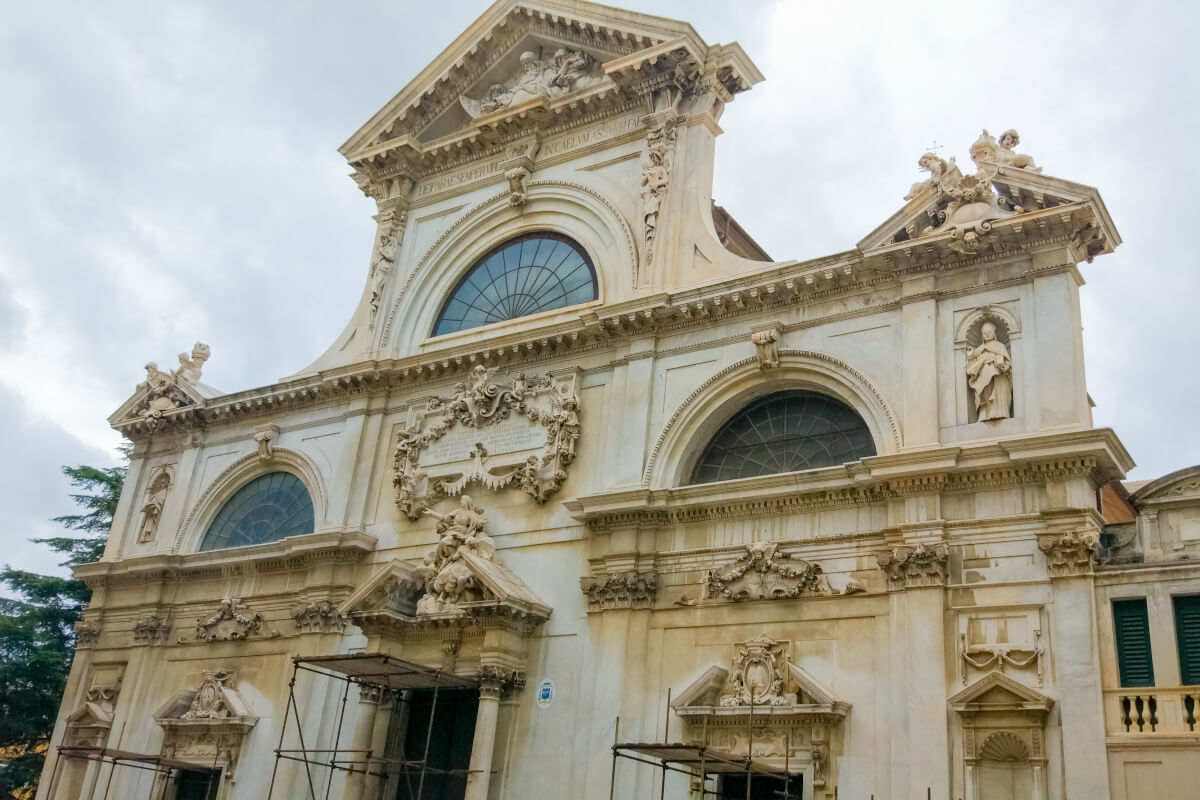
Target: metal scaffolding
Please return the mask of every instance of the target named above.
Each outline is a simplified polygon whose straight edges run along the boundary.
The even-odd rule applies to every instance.
[[[659,798],[664,798],[667,772],[675,772],[699,781],[701,798],[727,796],[715,788],[709,791],[708,782],[709,776],[744,776],[746,784],[746,800],[750,800],[754,777],[782,782],[782,791],[775,792],[773,796],[787,800],[792,800],[791,787],[792,775],[789,762],[790,735],[784,744],[784,767],[776,767],[761,759],[752,758],[754,703],[750,704],[750,735],[745,756],[732,754],[708,746],[708,725],[705,717],[700,744],[668,741],[671,709],[669,690],[667,700],[667,720],[664,726],[664,742],[620,742],[620,716],[615,719],[612,768],[610,782],[610,800],[614,800],[618,759],[626,759],[661,770]]]
[[[313,657],[294,657],[287,707],[276,751],[276,761],[267,798],[272,799],[281,760],[303,763],[309,800],[329,800],[335,773],[340,772],[361,774],[385,781],[398,775],[406,780],[410,797],[421,798],[428,774],[467,776],[467,770],[437,768],[429,764],[429,746],[437,716],[438,694],[441,689],[476,688],[478,681],[438,669],[434,669],[383,654],[351,654]],[[388,758],[385,753],[376,754],[370,750],[341,748],[341,741],[350,690],[353,685],[386,693],[391,699],[390,715],[393,720],[404,717],[403,705],[412,702],[406,690],[421,689],[432,690],[432,701],[422,757],[418,759]],[[308,672],[344,683],[332,748],[317,749],[307,747],[295,687],[299,672]],[[284,748],[284,739],[294,718],[299,748]]]
[[[211,794],[215,781],[219,781],[220,769],[207,767],[190,762],[167,758],[159,755],[144,754],[95,746],[74,746],[60,745],[57,749],[59,755],[50,779],[50,796],[54,798],[62,765],[69,761],[86,761],[111,765],[102,798],[108,800],[116,767],[132,768],[152,772],[162,779],[156,783],[160,787],[159,798],[165,797],[172,778],[182,772],[191,772],[206,775],[207,791]],[[153,795],[154,785],[149,792]]]

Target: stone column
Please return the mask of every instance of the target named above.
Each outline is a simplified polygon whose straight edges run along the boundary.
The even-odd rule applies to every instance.
[[[351,749],[358,751],[371,751],[354,754],[354,759],[366,762],[381,757],[383,754],[372,749],[376,712],[380,694],[378,687],[360,686],[358,714],[356,718]],[[345,798],[368,798],[366,787],[369,776],[364,773],[350,772],[346,778]],[[365,763],[364,769],[373,770],[371,763]]]
[[[1039,536],[1038,547],[1045,554],[1048,570],[1052,579],[1053,601],[1050,607],[1050,620],[1062,735],[1063,775],[1072,797],[1109,797],[1108,770],[1096,767],[1097,754],[1106,753],[1103,701],[1096,636],[1097,623],[1092,563],[1100,539],[1094,531],[1072,532]]]
[[[893,630],[900,634],[892,640],[893,662],[904,664],[896,689],[902,693],[903,713],[908,729],[895,725],[892,746],[894,798],[921,800],[931,791],[933,797],[950,797],[949,744],[947,713],[947,692],[943,594],[947,576],[948,546],[942,543],[898,547],[877,553],[878,564],[887,575],[892,595]],[[897,658],[896,648],[904,648],[906,652]]]
[[[503,692],[511,688],[519,688],[524,685],[524,674],[500,666],[484,665],[479,669],[480,695],[471,754],[465,800],[487,800],[494,753],[500,699]]]

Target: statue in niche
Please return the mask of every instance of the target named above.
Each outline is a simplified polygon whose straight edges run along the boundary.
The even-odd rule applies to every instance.
[[[160,520],[167,493],[170,487],[171,479],[169,472],[163,470],[155,477],[150,486],[146,500],[142,508],[143,521],[139,535],[139,542],[149,542],[153,540]]]
[[[1012,363],[1007,347],[996,338],[997,329],[995,323],[986,320],[980,327],[981,343],[968,351],[966,370],[969,386],[972,391],[978,420],[983,421],[1005,419],[1009,418],[1013,392],[1012,379]]]

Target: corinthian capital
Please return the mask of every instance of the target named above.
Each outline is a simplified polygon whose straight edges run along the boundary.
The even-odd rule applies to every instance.
[[[524,688],[526,677],[524,672],[497,665],[482,665],[477,672],[480,683],[480,691],[481,697],[490,697],[498,699],[505,692]]]
[[[1099,546],[1099,536],[1094,531],[1080,532],[1070,532],[1059,535],[1046,535],[1038,537],[1038,547],[1045,554],[1048,571],[1052,577],[1065,577],[1089,575],[1092,571],[1093,562]]]
[[[949,550],[947,544],[939,543],[931,545],[923,543],[915,546],[903,546],[876,552],[876,558],[879,566],[887,575],[890,589],[944,586],[946,582]]]

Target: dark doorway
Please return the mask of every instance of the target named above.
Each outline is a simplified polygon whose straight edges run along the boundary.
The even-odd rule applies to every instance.
[[[175,774],[173,800],[216,800],[220,784],[220,770],[198,769],[181,769]]]
[[[410,690],[408,698],[408,718],[403,746],[403,758],[407,761],[419,761],[425,758],[427,766],[422,783],[420,766],[408,767],[400,776],[397,800],[464,800],[479,698],[477,689],[439,689],[434,707],[434,690]],[[427,732],[429,741],[426,757]]]
[[[782,800],[786,797],[790,800],[802,800],[803,775],[793,775],[789,778],[786,795],[784,781],[780,778],[763,775],[754,775],[750,781],[750,791],[747,795],[747,777],[743,775],[725,775],[720,778],[719,789],[721,800]]]

